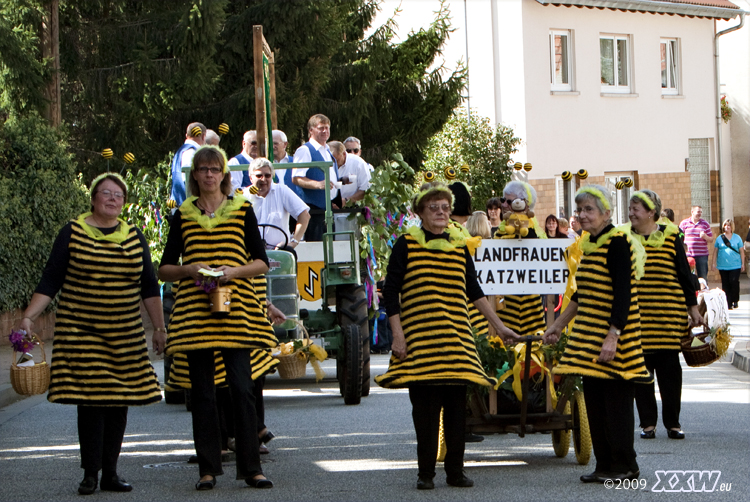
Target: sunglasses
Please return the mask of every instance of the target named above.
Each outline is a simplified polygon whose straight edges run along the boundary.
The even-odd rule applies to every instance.
[[[441,210],[446,213],[450,213],[451,211],[451,206],[448,204],[431,204],[427,206],[432,212],[437,212]]]
[[[354,148],[352,149],[346,149],[347,154],[348,153],[351,153],[356,154],[360,152],[360,149],[358,148]]]
[[[259,174],[255,174],[255,177],[259,179],[263,179],[264,178],[269,179],[272,177],[271,174],[266,174],[263,173]]]
[[[249,143],[253,146],[256,146],[258,144],[257,141],[252,141]]]
[[[196,171],[201,174],[205,174],[209,172],[209,171],[213,174],[220,174],[223,170],[222,168],[216,167],[210,167],[202,166],[197,168],[196,167]]]

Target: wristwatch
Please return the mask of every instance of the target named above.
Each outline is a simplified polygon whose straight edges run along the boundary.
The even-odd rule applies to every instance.
[[[621,335],[622,331],[620,329],[614,328],[612,325],[609,330],[610,332],[614,332],[617,337],[618,337]]]
[[[290,238],[290,240],[291,243],[297,243],[298,245],[299,241],[297,240],[294,237]]]

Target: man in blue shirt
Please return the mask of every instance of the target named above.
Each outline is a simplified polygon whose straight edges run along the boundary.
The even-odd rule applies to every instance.
[[[186,190],[186,177],[182,170],[183,167],[189,167],[196,150],[205,144],[206,128],[202,123],[194,122],[187,126],[186,138],[183,145],[178,149],[173,158],[171,166],[172,186],[170,200],[174,200],[178,208],[187,197]]]

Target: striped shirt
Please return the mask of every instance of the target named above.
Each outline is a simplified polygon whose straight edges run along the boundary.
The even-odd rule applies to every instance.
[[[687,218],[680,223],[679,228],[684,232],[685,236],[684,241],[688,248],[687,255],[692,257],[699,256],[709,256],[709,250],[707,242],[699,236],[701,231],[705,232],[711,239],[713,236],[710,225],[707,221],[701,218],[697,223],[694,223],[691,218]]]

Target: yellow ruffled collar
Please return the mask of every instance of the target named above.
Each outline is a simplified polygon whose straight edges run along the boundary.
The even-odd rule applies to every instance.
[[[432,250],[451,251],[455,249],[467,246],[467,236],[470,238],[465,228],[459,226],[449,225],[445,230],[449,237],[448,239],[439,238],[426,241],[426,237],[424,231],[421,227],[412,226],[407,229],[407,233],[413,237],[421,247]]]
[[[679,228],[674,223],[670,222],[666,224],[662,223],[659,223],[660,226],[646,238],[641,235],[636,233],[632,228],[632,223],[629,222],[618,227],[622,231],[631,235],[644,246],[648,246],[654,248],[658,248],[662,247],[667,237],[672,235],[679,234]],[[661,226],[666,226],[662,232]]]
[[[232,212],[240,208],[248,199],[241,195],[236,195],[232,198],[227,198],[215,212],[215,217],[211,218],[207,215],[202,213],[201,209],[194,204],[198,197],[193,196],[185,200],[180,207],[181,216],[184,219],[197,222],[200,226],[206,230],[210,230],[227,221],[230,217]]]
[[[96,240],[112,242],[118,244],[122,243],[126,239],[130,232],[130,226],[123,220],[119,218],[117,220],[119,223],[117,230],[111,233],[106,235],[97,227],[87,224],[85,219],[93,214],[90,212],[80,214],[76,220],[88,236]]]
[[[623,231],[623,227],[614,227],[599,236],[595,242],[590,242],[591,234],[585,231],[578,244],[584,255],[588,255],[595,251],[610,240],[614,236],[620,235],[624,236],[630,245],[633,251],[631,259],[631,269],[635,269],[636,280],[639,280],[644,275],[645,271],[646,254],[645,249],[639,240],[632,239],[632,233]]]

